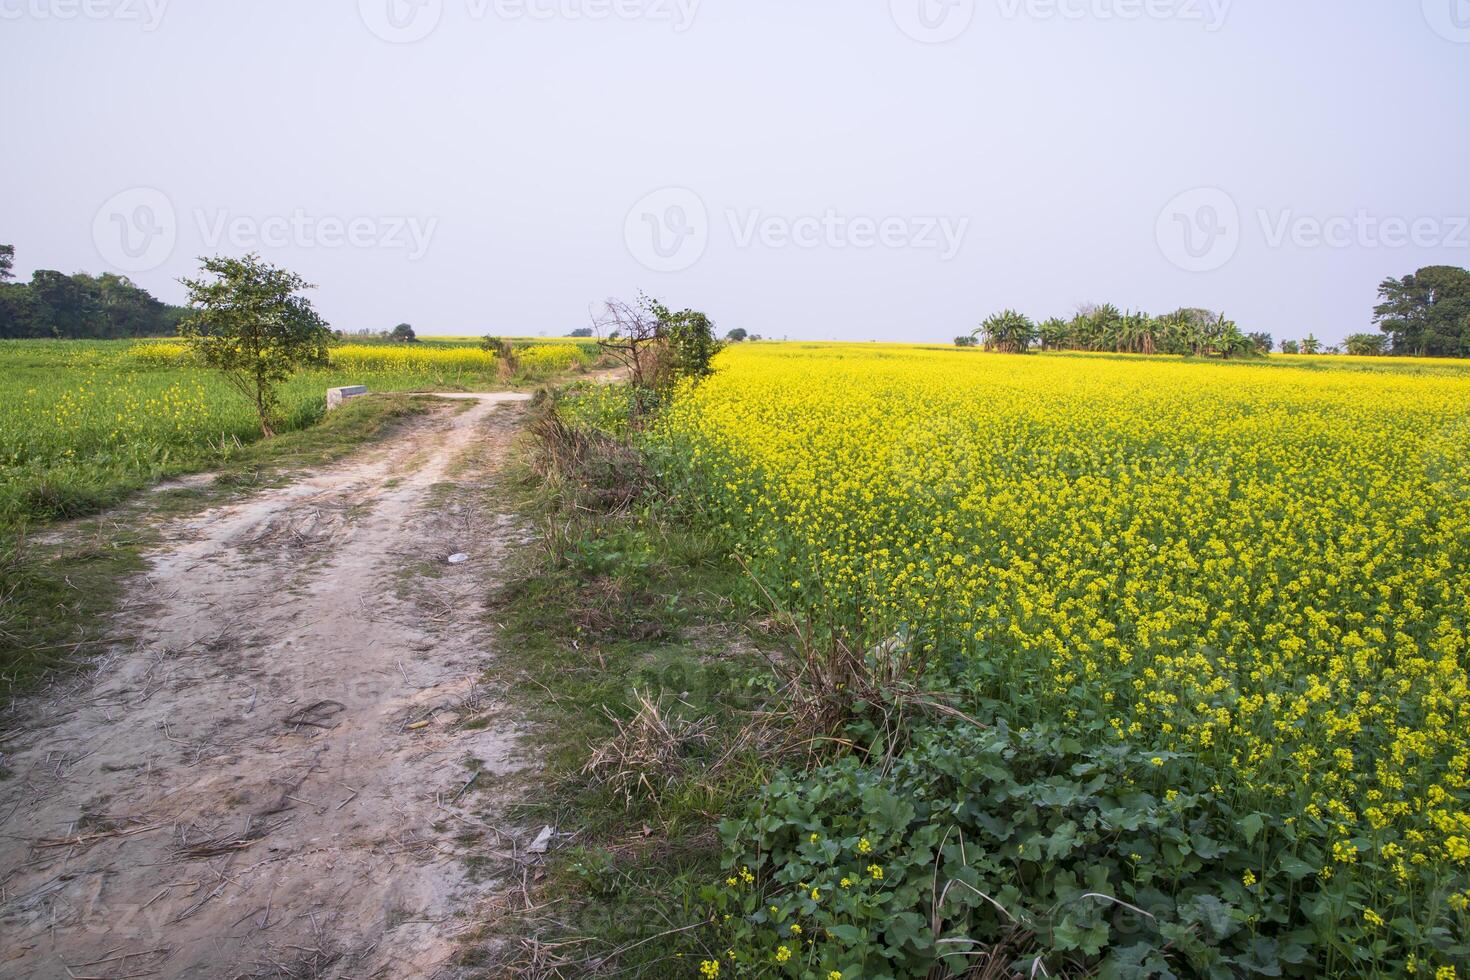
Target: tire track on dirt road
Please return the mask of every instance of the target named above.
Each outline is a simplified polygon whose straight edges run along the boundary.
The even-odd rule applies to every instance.
[[[492,395],[444,405],[373,448],[313,475],[188,518],[165,521],[147,573],[131,584],[118,628],[137,643],[112,653],[68,693],[34,698],[16,707],[0,746],[12,777],[0,782],[0,974],[9,977],[414,977],[459,975],[452,962],[496,887],[465,860],[514,848],[476,815],[507,797],[504,782],[516,772],[517,731],[478,678],[494,654],[484,617],[484,597],[502,578],[503,557],[529,540],[526,530],[488,492],[510,449],[524,395]],[[470,553],[470,562],[449,566],[447,555]]]

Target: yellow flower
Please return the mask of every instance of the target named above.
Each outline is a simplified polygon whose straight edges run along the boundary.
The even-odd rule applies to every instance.
[[[777,948],[775,955],[775,959],[777,963],[784,963],[791,959],[791,950],[786,945],[782,945]]]
[[[1382,927],[1386,922],[1376,911],[1371,908],[1366,908],[1363,913],[1363,918],[1366,924],[1374,928]]]
[[[882,880],[884,876],[884,870],[881,865],[874,864],[870,864],[867,869],[869,876],[876,880]]]
[[[790,927],[791,933],[795,935],[800,935],[802,932],[802,928],[798,923],[793,923]]]
[[[1257,879],[1252,870],[1247,869],[1244,873],[1242,877],[1243,884],[1248,888],[1253,886],[1257,883]]]
[[[714,978],[718,977],[720,973],[721,965],[718,960],[706,960],[701,962],[700,967],[700,971],[701,975],[707,978]]]
[[[860,854],[869,854],[872,850],[872,844],[867,838],[863,838],[858,842],[857,849]]]

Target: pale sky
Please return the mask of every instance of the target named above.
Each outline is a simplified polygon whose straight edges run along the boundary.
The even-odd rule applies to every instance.
[[[313,300],[336,328],[384,328],[408,320],[423,334],[559,334],[586,324],[593,303],[642,291],[708,312],[721,327],[795,339],[948,341],[1004,306],[1045,317],[1093,300],[1160,313],[1185,304],[1223,310],[1245,329],[1336,340],[1369,324],[1378,281],[1431,264],[1470,266],[1470,0],[359,0],[0,0],[0,242],[14,243],[21,277],[38,268],[122,272],[172,302],[200,254],[258,252],[319,284]]]

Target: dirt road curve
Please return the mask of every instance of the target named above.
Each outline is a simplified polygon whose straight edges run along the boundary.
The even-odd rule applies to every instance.
[[[0,977],[24,977],[445,977],[496,885],[473,862],[502,845],[481,821],[503,778],[516,770],[516,731],[476,680],[491,655],[482,606],[508,548],[524,545],[525,533],[509,515],[497,515],[486,487],[504,460],[521,396],[497,395],[450,403],[369,451],[306,479],[166,526],[147,575],[133,585],[119,634],[138,638],[69,694],[23,705],[0,746],[12,776],[0,782]],[[450,566],[446,556],[461,552],[471,561]]]

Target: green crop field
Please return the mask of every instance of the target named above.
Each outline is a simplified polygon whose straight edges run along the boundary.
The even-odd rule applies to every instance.
[[[260,434],[251,405],[217,374],[193,364],[182,345],[171,342],[29,340],[0,343],[0,501],[0,529],[87,513],[157,479],[221,463]],[[298,372],[282,389],[280,431],[300,430],[322,418],[327,387],[365,383],[374,392],[471,390],[504,387],[494,357],[467,339],[408,345],[346,345],[333,350],[330,368]],[[564,341],[530,345],[518,351],[527,379],[590,361],[583,348]]]

